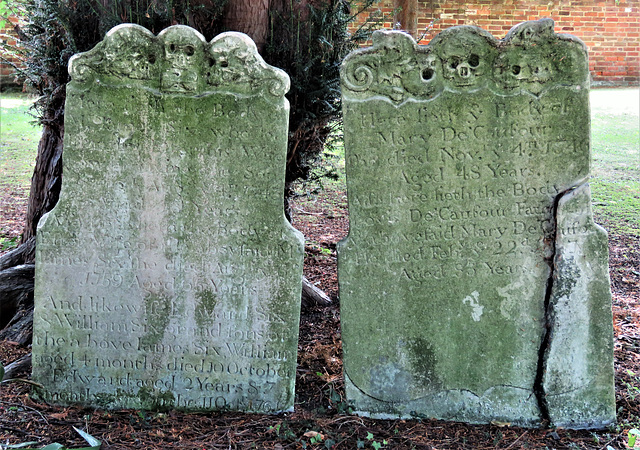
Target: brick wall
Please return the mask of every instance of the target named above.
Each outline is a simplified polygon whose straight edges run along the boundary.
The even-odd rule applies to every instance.
[[[2,29],[0,29],[0,42],[2,45],[0,48],[0,68],[0,89],[10,85],[15,86],[21,84],[15,81],[14,70],[12,66],[4,61],[7,59],[16,62],[2,47],[3,45],[15,46],[17,42],[13,26],[14,24],[18,23],[18,18],[12,16]]]
[[[476,25],[490,32],[497,38],[503,38],[512,26],[524,21],[550,17],[555,21],[555,32],[573,34],[585,42],[589,50],[590,66],[593,84],[637,85],[640,81],[640,0],[552,0],[548,1],[524,0],[475,0],[468,2],[459,0],[429,1],[419,1],[418,28],[419,35],[427,29],[429,30],[420,43],[425,44],[439,32],[446,28],[457,25]],[[370,13],[373,17],[381,15],[385,18],[384,28],[393,28],[393,1],[386,0],[375,3]],[[365,20],[369,14],[363,13],[360,20]]]
[[[551,0],[545,3],[539,0],[475,0],[467,4],[461,0],[431,1],[419,1],[418,29],[420,34],[428,29],[420,43],[425,44],[440,31],[451,26],[468,24],[482,27],[498,38],[504,37],[511,27],[523,21],[549,17],[555,20],[557,33],[570,33],[582,39],[588,47],[590,56],[590,69],[594,84],[610,83],[618,85],[638,85],[640,81],[640,0]],[[386,18],[384,28],[393,29],[393,0],[383,0],[374,5],[370,13],[374,16],[381,14]],[[8,64],[0,63],[0,86],[13,82],[13,70]],[[10,45],[15,45],[12,24],[7,23],[6,28],[0,31],[0,39]],[[367,19],[368,13],[360,15],[361,20]],[[11,23],[17,23],[18,19],[12,16]]]

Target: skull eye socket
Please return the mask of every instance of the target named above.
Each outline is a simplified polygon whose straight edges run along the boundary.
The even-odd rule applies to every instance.
[[[155,64],[156,60],[156,58],[154,54],[149,54],[147,59],[150,64]]]
[[[479,66],[480,62],[480,57],[476,54],[471,54],[468,62],[470,66],[470,67],[475,68]]]
[[[193,56],[195,52],[195,50],[193,46],[186,46],[185,49],[185,54],[188,56]]]
[[[169,48],[171,52],[175,52],[176,48],[175,44],[171,43],[173,44],[170,44]]]
[[[229,65],[227,61],[221,61],[220,64],[220,66],[224,68],[228,67],[228,65]]]
[[[450,65],[451,69],[456,69],[458,66],[460,62],[459,58],[457,57],[452,57],[450,61]]]
[[[518,65],[514,65],[512,68],[512,73],[515,75],[519,75],[521,71],[521,67]]]
[[[427,81],[433,78],[434,74],[434,73],[433,69],[429,68],[424,68],[421,74],[422,79],[425,81]]]

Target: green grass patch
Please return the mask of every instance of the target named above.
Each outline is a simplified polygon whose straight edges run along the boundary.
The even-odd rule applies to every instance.
[[[19,238],[16,236],[8,238],[9,237],[0,236],[0,252],[6,251],[12,249],[18,245]],[[1,234],[2,230],[0,227],[0,232]]]
[[[624,176],[624,171],[629,171],[631,175],[636,174],[640,163],[640,125],[638,116],[626,115],[615,115],[608,113],[595,113],[592,118],[592,145],[594,169],[594,173],[605,177],[610,170],[617,170],[615,177]]]
[[[638,89],[592,90],[592,150],[593,160],[591,185],[594,213],[598,221],[605,223],[610,232],[640,235],[640,114],[638,110]]]
[[[33,100],[24,94],[16,93],[2,93],[0,99],[0,184],[21,188],[28,189],[35,164],[38,143],[41,133],[41,127],[33,124],[34,119],[28,112]]]
[[[594,178],[591,182],[592,195],[594,212],[596,216],[605,220],[607,227],[611,232],[637,235],[640,235],[640,181],[631,180],[611,181],[605,180],[598,178]]]

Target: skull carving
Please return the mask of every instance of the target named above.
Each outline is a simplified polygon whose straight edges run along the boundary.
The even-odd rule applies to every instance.
[[[511,90],[524,89],[536,95],[540,94],[552,76],[554,72],[552,63],[548,55],[543,54],[534,47],[524,49],[517,47],[508,49],[497,58],[494,69],[494,77],[500,88],[507,90]]]
[[[257,73],[251,74],[252,70],[257,72],[257,67],[259,62],[254,55],[258,52],[252,42],[248,41],[246,37],[236,34],[223,34],[218,37],[212,42],[207,59],[209,68],[207,73],[208,79],[208,83],[213,86],[218,86],[229,83],[242,84],[246,84],[252,81],[252,74],[255,82],[259,77]]]
[[[479,35],[477,31],[464,26],[446,34],[438,43],[438,53],[442,62],[443,74],[447,88],[454,91],[462,90],[469,91],[480,89],[486,84],[494,56],[496,50],[485,36]]]
[[[113,76],[141,80],[154,79],[156,75],[158,55],[161,51],[152,34],[145,29],[135,25],[127,24],[118,26],[109,32],[105,40],[103,52],[107,63],[106,71]]]
[[[435,55],[428,53],[416,53],[415,59],[405,72],[402,73],[402,85],[410,94],[422,98],[433,98],[439,90],[441,83],[438,73],[441,73],[441,69],[438,65],[439,61]]]
[[[198,90],[201,81],[200,77],[204,56],[204,51],[205,39],[201,34],[190,28],[185,26],[172,26],[162,32],[159,36],[163,40],[165,57],[167,62],[167,66],[163,74],[162,81],[162,86],[163,90],[171,92],[193,92]]]
[[[476,53],[469,53],[462,51],[451,50],[452,52],[445,62],[445,77],[453,81],[458,87],[467,86],[473,86],[476,82],[476,76],[482,75],[483,69],[479,69],[480,63],[480,56]]]

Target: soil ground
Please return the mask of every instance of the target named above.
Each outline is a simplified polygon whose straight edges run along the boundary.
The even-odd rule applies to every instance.
[[[618,426],[598,431],[554,429],[525,429],[504,424],[476,425],[429,420],[372,420],[351,415],[344,396],[336,264],[336,243],[346,235],[348,228],[345,193],[339,189],[327,189],[297,199],[293,204],[294,225],[306,235],[305,273],[308,279],[329,294],[334,302],[333,306],[312,308],[302,312],[298,357],[295,412],[276,416],[230,413],[189,414],[179,412],[157,413],[134,410],[110,411],[52,406],[31,400],[29,386],[22,383],[11,383],[0,386],[0,446],[35,440],[41,445],[59,442],[70,448],[86,447],[86,443],[73,431],[72,426],[85,430],[102,442],[102,449],[164,449],[284,449],[317,448],[353,449],[359,448],[474,449],[562,448],[589,449],[626,448],[627,430],[640,426],[640,273],[640,233],[610,235],[610,268],[612,281],[615,339],[616,396],[618,412]],[[0,360],[6,364],[28,351],[9,342],[0,342]],[[18,205],[5,208],[0,208],[0,221],[21,221]],[[607,229],[607,217],[597,217]]]

